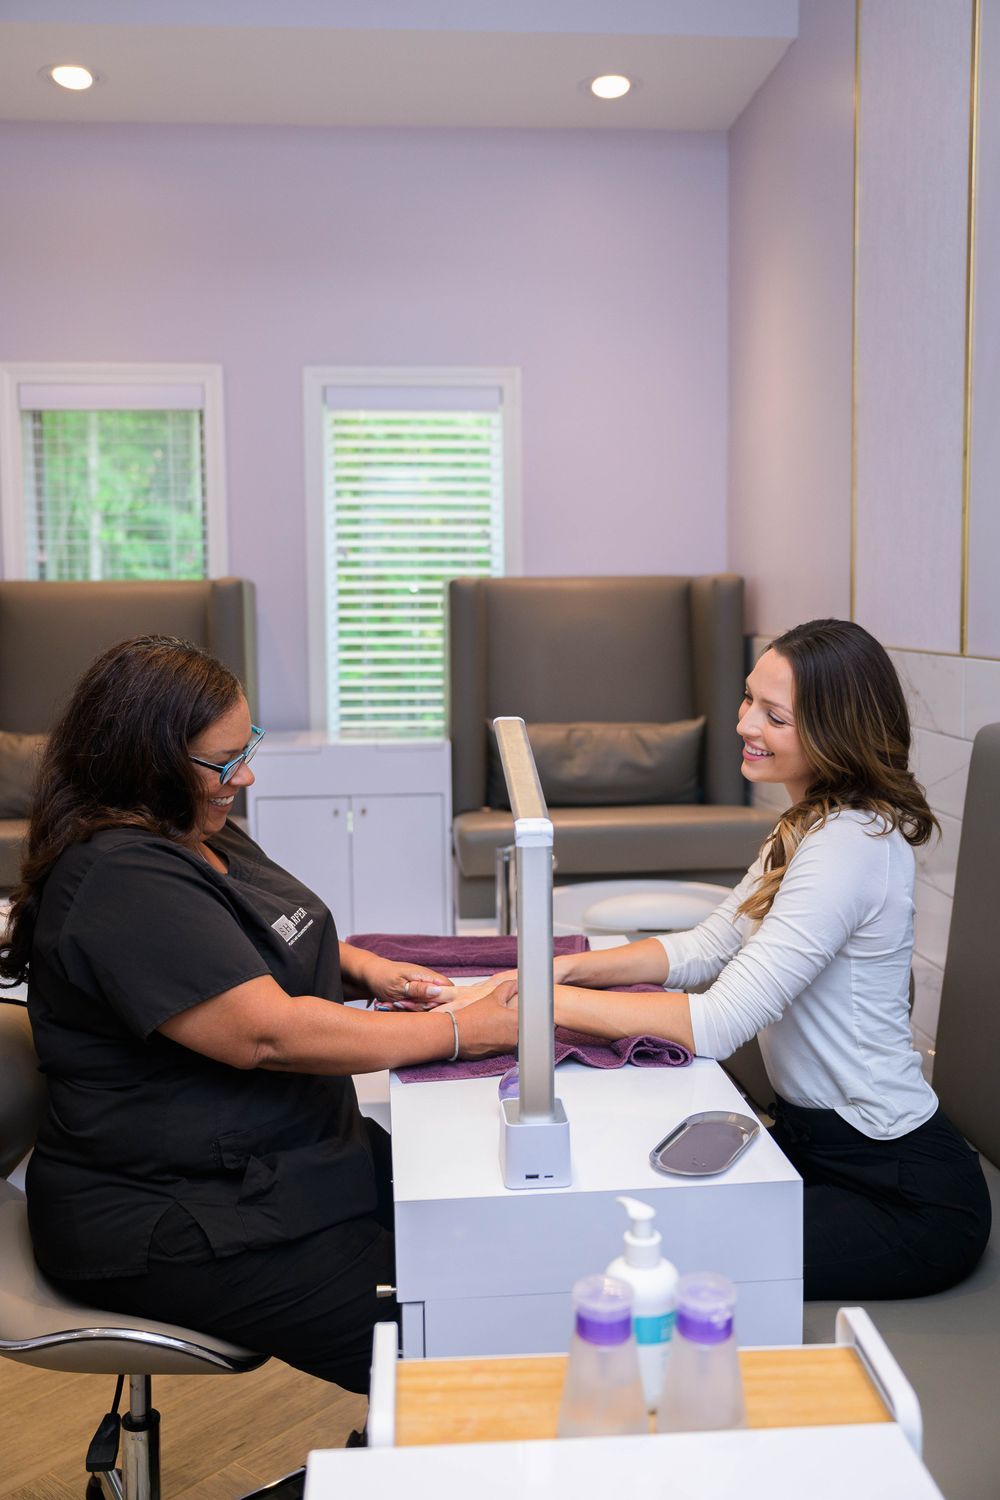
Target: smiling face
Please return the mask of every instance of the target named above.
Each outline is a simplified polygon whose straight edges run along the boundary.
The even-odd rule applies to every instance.
[[[768,649],[756,664],[747,681],[747,691],[741,706],[737,727],[744,744],[741,773],[750,782],[783,783],[792,803],[800,801],[816,775],[805,754],[794,720],[795,686],[791,662],[773,649]]]
[[[191,741],[188,748],[190,754],[221,765],[237,757],[252,736],[250,711],[242,694],[231,707]],[[202,840],[222,829],[237,791],[254,783],[253,769],[244,762],[237,767],[230,780],[224,786],[220,782],[218,773],[200,765],[194,765],[204,789],[204,799],[197,821],[196,836]]]

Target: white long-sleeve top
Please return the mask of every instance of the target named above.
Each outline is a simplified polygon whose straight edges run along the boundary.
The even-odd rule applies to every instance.
[[[923,1076],[909,1028],[908,991],[913,942],[914,855],[898,829],[889,833],[867,813],[843,809],[804,837],[791,859],[768,914],[759,923],[735,914],[764,872],[760,857],[737,887],[705,921],[691,931],[660,937],[670,964],[665,989],[689,991],[696,1053],[723,1060],[756,1033],[771,1083],[779,1096],[799,1106],[832,1109],[869,1138],[894,1139],[916,1128],[934,1114],[938,1100]]]

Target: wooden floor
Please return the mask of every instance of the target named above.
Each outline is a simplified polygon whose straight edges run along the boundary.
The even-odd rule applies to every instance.
[[[364,1424],[367,1400],[271,1360],[257,1371],[243,1375],[157,1377],[153,1382],[153,1403],[161,1415],[162,1500],[232,1500],[302,1464],[310,1448],[343,1446],[350,1430]],[[114,1377],[60,1374],[0,1359],[0,1500],[83,1500],[86,1485],[85,1454],[91,1437],[114,1395]]]

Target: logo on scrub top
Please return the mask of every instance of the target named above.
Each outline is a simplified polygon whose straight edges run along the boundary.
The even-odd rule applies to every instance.
[[[313,924],[313,918],[304,921],[308,915],[305,908],[300,907],[289,916],[280,916],[270,925],[291,947]]]

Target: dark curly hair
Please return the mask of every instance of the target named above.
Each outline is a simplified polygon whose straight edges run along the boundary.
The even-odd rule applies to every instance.
[[[201,647],[173,637],[150,635],[129,639],[108,649],[83,674],[50,738],[37,775],[20,882],[13,894],[6,949],[0,955],[0,976],[11,984],[25,981],[43,884],[51,868],[65,849],[108,827],[135,826],[174,840],[187,839],[195,831],[202,781],[187,754],[190,741],[234,705],[243,690],[237,677],[225,666]]]

